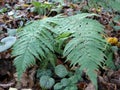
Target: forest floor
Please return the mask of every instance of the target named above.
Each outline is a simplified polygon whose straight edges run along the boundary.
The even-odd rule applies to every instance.
[[[22,27],[28,22],[35,20],[36,20],[49,17],[50,16],[54,16],[61,13],[67,16],[70,16],[80,12],[81,11],[91,13],[95,13],[100,15],[100,17],[98,18],[96,18],[101,24],[105,26],[106,37],[110,39],[109,40],[108,42],[112,45],[113,49],[113,56],[111,56],[113,60],[115,65],[116,65],[117,69],[113,70],[105,67],[98,72],[100,73],[98,76],[98,82],[99,90],[120,90],[120,71],[119,67],[120,63],[120,17],[119,13],[112,12],[102,11],[102,8],[94,8],[86,9],[82,8],[87,4],[85,2],[81,4],[79,3],[73,4],[75,3],[66,2],[65,4],[60,11],[54,11],[44,15],[41,15],[32,11],[33,7],[33,6],[30,2],[24,3],[26,2],[17,2],[17,0],[12,2],[9,2],[9,0],[6,2],[0,0],[0,40],[7,36],[9,31],[12,31],[12,33],[15,33],[17,28]],[[18,90],[15,88],[19,88],[21,90],[41,90],[37,79],[35,78],[36,72],[36,67],[33,67],[27,70],[23,75],[21,79],[21,84],[17,83],[17,79],[16,70],[13,64],[14,57],[11,57],[11,49],[8,50],[0,53],[0,90]],[[79,90],[94,90],[94,88],[92,84],[85,81],[83,82],[79,82],[78,84]],[[62,64],[62,60],[58,59],[58,62]],[[50,2],[46,2],[44,3],[48,3]],[[58,3],[55,4],[58,5]]]

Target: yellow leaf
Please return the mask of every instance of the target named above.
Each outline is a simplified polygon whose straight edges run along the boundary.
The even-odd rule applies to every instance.
[[[103,10],[101,8],[97,8],[96,10],[97,12],[101,12]]]
[[[116,45],[118,42],[118,38],[114,37],[110,37],[106,38],[107,42],[113,45]]]
[[[27,8],[27,7],[31,6],[27,4],[23,4],[22,6]]]

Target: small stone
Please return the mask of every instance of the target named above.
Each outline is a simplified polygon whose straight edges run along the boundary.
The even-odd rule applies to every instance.
[[[16,90],[18,89],[14,88],[10,87],[9,90]]]

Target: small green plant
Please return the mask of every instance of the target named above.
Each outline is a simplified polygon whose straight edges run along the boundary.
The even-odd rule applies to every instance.
[[[58,82],[54,85],[54,90],[78,90],[77,85],[78,81],[82,80],[81,75],[81,74],[80,70],[77,69],[74,74],[70,74],[70,71],[68,75],[70,77],[66,78],[63,78]],[[72,72],[71,71],[71,73],[72,73]]]
[[[34,7],[34,12],[41,15],[46,15],[50,10],[53,6],[53,4],[47,3],[34,2],[31,3],[33,4],[35,8]]]
[[[7,12],[9,10],[7,8],[4,8],[0,9],[0,14]]]
[[[77,69],[77,71],[76,69],[74,74],[73,71],[68,71],[66,67],[64,65],[60,64],[58,65],[53,69],[38,69],[37,74],[37,78],[41,79],[40,80],[40,86],[44,89],[49,89],[53,87],[54,89],[55,90],[69,90],[67,89],[73,90],[77,90],[78,88],[77,89],[77,84],[79,80],[82,80],[81,76],[82,72],[81,74],[80,70]],[[55,79],[52,77],[56,76],[58,76],[56,77],[60,79],[56,80],[56,82],[55,84]]]
[[[68,17],[61,16],[57,16],[40,20],[36,21],[33,22],[29,24],[22,28],[22,30],[17,33],[17,38],[18,36],[17,42],[14,44],[12,53],[15,58],[14,63],[16,67],[17,73],[20,80],[21,76],[26,69],[31,66],[36,64],[36,59],[39,60],[41,69],[45,68],[46,69],[52,67],[58,77],[62,78],[67,77],[65,76],[69,74],[68,73],[67,69],[63,66],[56,66],[56,59],[57,55],[54,53],[58,53],[63,57],[68,59],[64,62],[70,61],[72,67],[77,65],[78,71],[80,70],[80,72],[83,71],[87,74],[92,82],[96,88],[97,90],[97,75],[96,71],[101,67],[102,67],[102,64],[105,60],[106,54],[105,56],[106,46],[106,41],[102,36],[101,34],[104,34],[104,27],[98,22],[86,17],[91,17],[95,15],[98,16],[95,14],[81,13],[83,14],[80,14]],[[74,77],[69,77],[69,80],[74,79],[76,79],[74,83],[65,86],[64,88],[63,85],[62,85],[58,88],[62,88],[65,90],[71,89],[76,90],[77,86],[74,84],[81,78],[79,78],[81,74],[77,73],[75,73]],[[51,88],[53,86],[54,80],[50,77],[52,76],[47,75],[48,77],[48,81],[52,82],[52,84],[47,84],[50,86],[45,86],[46,81],[43,84],[40,79],[40,83],[42,83],[42,88],[43,87]],[[58,85],[63,83],[62,79],[57,85],[55,84],[54,88],[57,89],[59,85]],[[51,63],[52,66],[48,67]],[[64,75],[63,71],[65,71]],[[57,71],[60,70],[60,72]],[[39,76],[42,77],[42,75]],[[60,49],[60,54],[59,52]]]

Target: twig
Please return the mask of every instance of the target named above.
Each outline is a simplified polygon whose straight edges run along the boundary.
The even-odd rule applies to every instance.
[[[7,88],[15,84],[15,81],[5,84],[0,84],[0,87]]]

